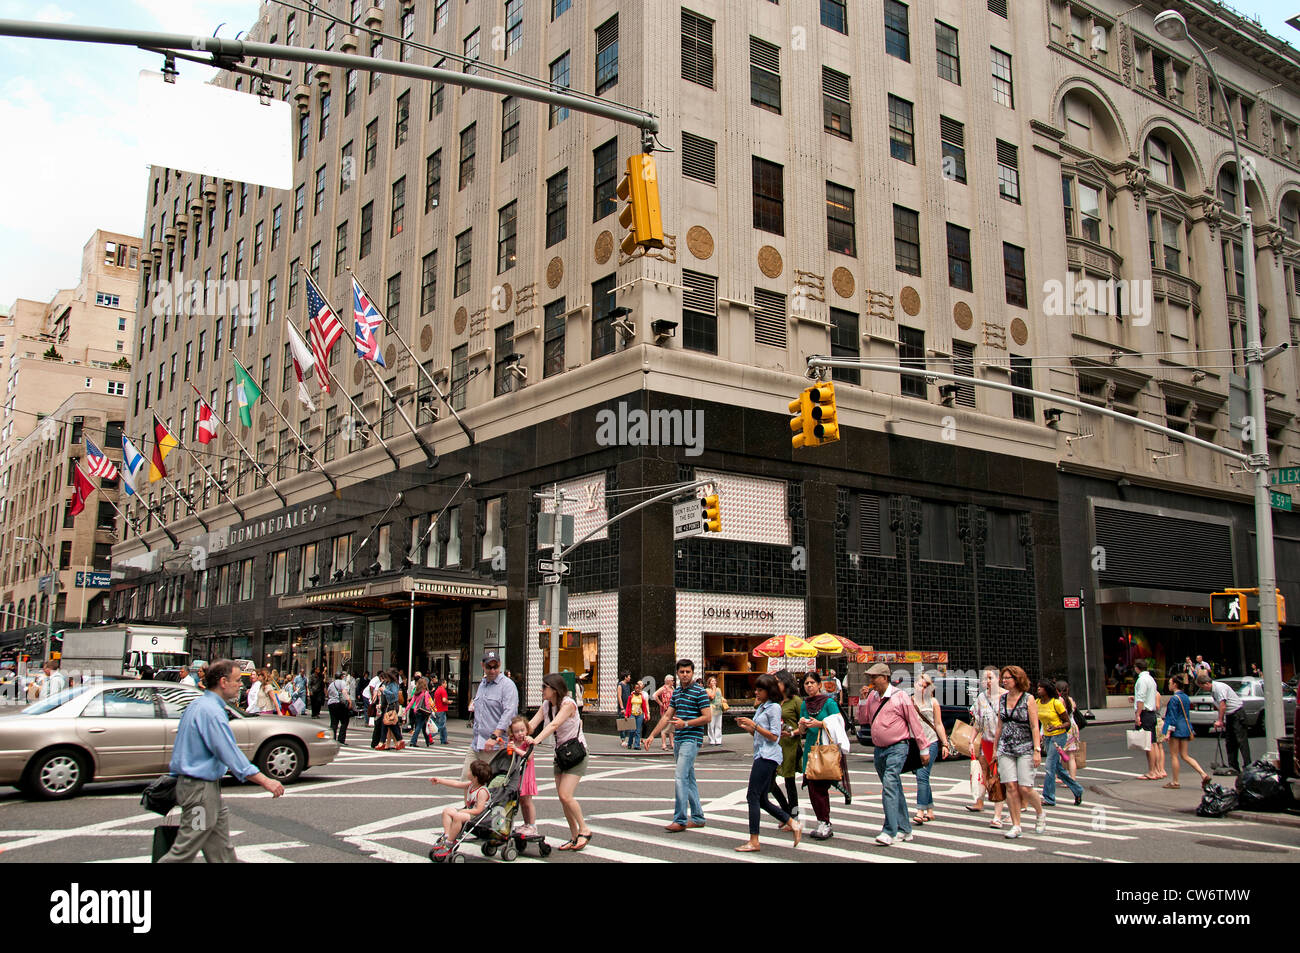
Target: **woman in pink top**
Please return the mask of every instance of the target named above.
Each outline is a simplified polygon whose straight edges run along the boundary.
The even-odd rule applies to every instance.
[[[525,739],[534,746],[554,734],[556,749],[576,739],[583,750],[581,759],[566,768],[561,768],[558,758],[554,768],[556,792],[572,834],[571,840],[557,849],[564,851],[582,851],[593,836],[585,821],[581,807],[576,798],[576,788],[587,766],[585,737],[582,730],[581,715],[576,703],[569,695],[565,680],[556,672],[543,677],[543,704],[529,723],[529,731],[535,731],[545,721],[545,725],[538,734]]]
[[[660,712],[665,712],[670,707],[675,687],[675,680],[673,675],[667,675],[663,685],[654,696],[660,707]],[[661,743],[661,750],[670,750],[674,743],[674,730],[671,724],[663,731]]]

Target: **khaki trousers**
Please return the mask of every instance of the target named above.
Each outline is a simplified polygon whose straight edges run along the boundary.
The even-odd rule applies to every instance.
[[[170,851],[160,859],[158,863],[175,863],[194,862],[201,850],[208,863],[235,863],[237,859],[230,841],[229,816],[221,798],[220,781],[203,781],[182,776],[177,779],[176,791],[177,801],[182,810],[179,833]]]

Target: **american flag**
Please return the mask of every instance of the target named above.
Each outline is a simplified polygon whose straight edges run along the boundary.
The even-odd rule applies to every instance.
[[[345,331],[344,327],[334,314],[329,305],[309,274],[306,274],[306,297],[309,316],[309,340],[315,360],[316,375],[323,391],[329,394],[331,380],[328,368],[328,359],[332,348]]]
[[[87,436],[85,440],[86,454],[86,463],[90,473],[103,479],[116,480],[119,475],[118,469],[94,443]]]
[[[354,277],[353,280],[354,304],[355,342],[358,355],[362,358],[386,366],[379,348],[376,331],[383,319],[375,307]]]

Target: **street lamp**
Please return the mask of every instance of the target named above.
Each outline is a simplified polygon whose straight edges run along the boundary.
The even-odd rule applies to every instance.
[[[38,539],[28,537],[16,536],[14,541],[28,543],[33,543],[39,547],[46,558],[50,568],[49,600],[47,606],[47,618],[44,655],[43,661],[48,662],[52,657],[52,620],[57,590],[57,584],[53,559],[51,554]]]
[[[1204,49],[1191,35],[1184,17],[1178,11],[1166,10],[1155,16],[1154,27],[1160,35],[1172,41],[1188,40],[1196,51],[1218,90],[1232,143],[1241,207],[1247,337],[1245,355],[1252,424],[1252,450],[1248,466],[1254,476],[1254,501],[1256,532],[1259,600],[1259,620],[1265,688],[1266,759],[1276,757],[1276,743],[1283,733],[1281,664],[1272,524],[1263,365],[1267,357],[1263,352],[1256,288],[1253,226],[1246,185],[1246,173],[1241,157],[1238,139],[1225,91]]]

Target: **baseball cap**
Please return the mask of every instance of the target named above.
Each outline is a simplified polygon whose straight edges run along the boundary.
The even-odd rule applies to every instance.
[[[499,654],[495,651],[486,651],[482,658],[482,663],[486,664],[491,661],[500,662]]]

